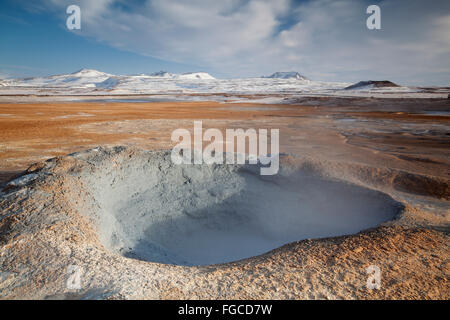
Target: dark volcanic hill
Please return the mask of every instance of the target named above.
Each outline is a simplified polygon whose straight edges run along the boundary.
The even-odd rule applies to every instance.
[[[349,86],[345,88],[346,90],[359,89],[365,89],[389,87],[400,87],[400,86],[388,80],[378,81],[368,80],[370,81],[361,81],[355,84]]]

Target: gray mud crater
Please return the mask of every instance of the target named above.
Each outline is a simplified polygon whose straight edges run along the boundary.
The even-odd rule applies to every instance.
[[[91,157],[95,164],[94,169],[79,172],[81,187],[92,196],[87,202],[89,215],[94,218],[101,243],[109,250],[127,257],[146,261],[187,266],[223,263],[259,255],[288,243],[308,238],[321,238],[352,234],[378,225],[393,218],[399,211],[399,204],[386,194],[338,180],[322,178],[305,170],[282,167],[277,176],[260,176],[258,165],[173,165],[168,152],[143,152],[131,157],[96,159]]]

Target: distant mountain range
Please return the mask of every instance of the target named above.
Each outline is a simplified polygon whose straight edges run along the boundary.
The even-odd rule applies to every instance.
[[[159,79],[172,80],[215,80],[214,77],[205,72],[197,72],[178,74],[174,74],[162,71],[151,74],[131,75],[114,75],[91,69],[82,69],[75,72],[68,74],[55,75],[46,77],[38,77],[18,79],[11,79],[7,81],[8,85],[12,85],[28,87],[51,87],[94,88],[111,89],[121,84],[130,83],[131,86],[134,83],[141,83],[147,81],[155,81]],[[5,81],[0,81],[1,85],[0,86],[5,86],[6,79]]]
[[[158,79],[169,81],[178,80],[182,81],[211,80],[217,80],[212,76],[205,72],[193,72],[180,74],[170,73],[166,71],[161,71],[149,74],[129,75],[114,75],[91,69],[82,69],[75,72],[68,74],[55,75],[46,77],[38,77],[19,79],[10,79],[7,84],[24,87],[51,87],[90,88],[96,88],[109,90],[127,86],[145,87],[150,85],[154,86]],[[311,81],[297,72],[277,72],[269,76],[261,77],[261,79],[279,79],[290,80],[292,79],[301,80],[306,83],[312,83]],[[249,78],[249,81],[256,81],[256,78]],[[2,85],[5,86],[5,80]]]
[[[3,93],[27,94],[26,93],[40,94],[46,90],[53,93],[58,92],[66,94],[99,94],[110,93],[114,94],[191,93],[195,92],[206,93],[217,92],[241,94],[246,93],[268,93],[281,92],[295,94],[318,93],[344,95],[363,95],[372,92],[402,93],[419,92],[421,88],[414,88],[402,87],[389,81],[364,81],[351,85],[350,83],[318,81],[310,80],[296,71],[286,72],[276,72],[269,76],[246,78],[217,79],[205,72],[194,72],[179,74],[162,71],[148,74],[128,75],[115,75],[91,69],[82,69],[72,73],[43,77],[0,80],[0,87]]]
[[[82,69],[75,72],[68,74],[55,75],[46,77],[37,77],[29,78],[0,80],[0,86],[14,85],[27,86],[44,86],[49,87],[53,86],[60,87],[94,87],[106,89],[115,87],[120,84],[135,82],[155,81],[159,79],[170,80],[217,80],[207,72],[192,72],[180,74],[172,73],[165,71],[160,71],[148,74],[130,75],[114,75],[91,69]],[[347,90],[353,90],[400,87],[400,86],[388,80],[378,81],[368,80],[370,81],[362,81],[344,88]],[[268,76],[262,76],[261,79],[279,79],[290,80],[294,79],[306,84],[315,82],[295,71],[288,72],[276,72]],[[255,82],[257,78],[249,78],[247,80],[254,79]]]

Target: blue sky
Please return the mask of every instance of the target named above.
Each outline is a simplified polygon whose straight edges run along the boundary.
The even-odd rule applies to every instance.
[[[113,74],[131,74],[148,73],[163,70],[171,72],[188,72],[192,70],[201,69],[201,66],[170,62],[119,49],[90,37],[84,37],[67,30],[65,23],[68,15],[63,10],[60,15],[45,11],[34,11],[26,10],[20,2],[7,0],[3,0],[0,6],[0,27],[1,31],[0,74],[12,77],[44,76],[48,75],[68,73],[84,68],[96,69]]]
[[[16,0],[2,0],[0,6],[0,77],[21,77],[68,73],[83,68],[91,68],[114,74],[150,73],[161,70],[172,72],[206,71],[217,77],[244,77],[265,75],[278,71],[297,71],[313,79],[350,82],[372,79],[387,79],[409,85],[450,85],[450,0],[396,0],[373,1],[366,0],[310,0],[306,1],[224,0],[220,1],[200,0],[40,0],[36,1]],[[382,30],[369,30],[364,26],[368,15],[364,12],[369,4],[378,4],[382,11]],[[75,3],[81,7],[82,27],[80,31],[69,31],[66,27],[66,7]]]

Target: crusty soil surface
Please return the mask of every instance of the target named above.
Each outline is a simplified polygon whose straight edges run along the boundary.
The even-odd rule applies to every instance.
[[[344,108],[333,106],[315,106],[228,104],[212,102],[184,103],[94,103],[0,104],[0,169],[4,196],[0,203],[0,297],[4,299],[23,298],[91,298],[120,299],[124,298],[161,299],[197,298],[216,299],[243,298],[342,299],[449,299],[449,237],[450,120],[448,116],[425,115],[413,112],[384,112],[351,105]],[[203,128],[280,128],[280,151],[287,154],[285,162],[385,193],[404,205],[404,210],[396,219],[381,226],[355,235],[324,239],[312,239],[286,245],[263,255],[232,263],[200,267],[171,266],[129,259],[106,250],[99,241],[94,223],[75,206],[73,200],[82,202],[86,195],[80,194],[78,199],[68,199],[66,191],[76,184],[77,171],[88,166],[73,156],[57,158],[45,163],[45,159],[99,146],[125,145],[146,149],[167,149],[171,147],[170,134],[176,128],[193,129],[193,120],[203,120]],[[65,283],[69,264],[84,268],[82,290],[68,290]],[[381,270],[382,287],[378,290],[368,290],[366,268],[376,264]],[[37,179],[19,186],[4,183],[36,162],[26,173],[37,175]],[[122,153],[132,155],[138,149],[126,148]]]

